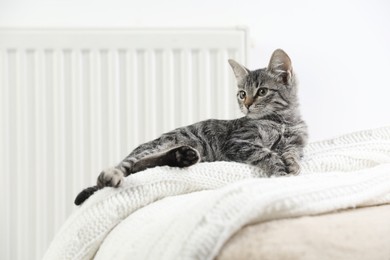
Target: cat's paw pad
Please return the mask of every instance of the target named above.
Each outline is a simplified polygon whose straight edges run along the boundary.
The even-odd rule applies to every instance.
[[[118,187],[123,183],[124,177],[124,173],[120,170],[116,168],[110,168],[101,172],[97,180],[97,186],[100,188],[107,187]]]
[[[272,173],[272,176],[280,177],[284,176],[288,176],[289,174],[285,171],[281,170],[279,171],[275,171],[273,175]]]
[[[200,157],[198,151],[193,148],[189,146],[183,146],[176,148],[173,150],[177,166],[178,167],[187,167],[195,164],[199,161]]]
[[[298,175],[300,172],[300,165],[298,161],[295,157],[289,156],[285,157],[284,156],[284,160],[286,167],[287,173],[293,175]]]

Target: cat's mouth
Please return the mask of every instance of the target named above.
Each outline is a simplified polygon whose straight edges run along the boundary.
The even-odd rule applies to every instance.
[[[243,107],[242,110],[242,112],[246,115],[250,114],[252,112],[250,110],[245,107]]]
[[[246,116],[252,117],[256,114],[253,110],[245,108],[243,112]]]
[[[244,111],[246,111],[243,113],[247,114],[245,115],[252,114],[256,113],[256,111],[254,111],[253,107],[249,107],[249,108],[244,107]]]

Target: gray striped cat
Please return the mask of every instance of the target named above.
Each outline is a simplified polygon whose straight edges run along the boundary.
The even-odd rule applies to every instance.
[[[229,61],[237,80],[238,89],[237,94],[238,105],[245,116],[234,120],[219,120],[211,119],[173,130],[150,142],[140,145],[115,167],[107,169],[100,173],[96,186],[85,189],[76,197],[75,204],[79,205],[97,190],[107,186],[114,187],[120,186],[126,176],[149,168],[165,165],[175,167],[188,167],[199,162],[231,161],[244,163],[260,167],[269,176],[283,176],[289,174],[298,174],[300,169],[299,161],[303,154],[303,149],[307,141],[307,128],[299,113],[298,105],[296,79],[292,69],[290,57],[282,50],[277,48],[273,53],[267,68],[251,71],[233,60]]]

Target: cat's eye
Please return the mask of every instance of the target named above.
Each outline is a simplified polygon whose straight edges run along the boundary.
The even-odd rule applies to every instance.
[[[246,95],[245,91],[239,91],[238,95],[241,100],[243,100],[246,96]]]
[[[263,97],[261,96],[265,96],[268,92],[268,89],[266,88],[260,88],[258,91],[257,95]]]

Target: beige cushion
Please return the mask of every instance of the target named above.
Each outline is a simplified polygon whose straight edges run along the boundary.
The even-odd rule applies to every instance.
[[[278,220],[247,226],[240,230],[225,244],[217,258],[218,260],[239,259],[268,259],[272,260],[283,259],[311,259],[362,259],[373,260],[377,259],[390,260],[390,204],[380,206],[363,208],[316,216],[309,216],[291,219]]]

